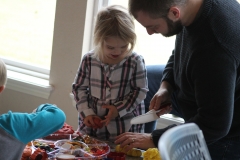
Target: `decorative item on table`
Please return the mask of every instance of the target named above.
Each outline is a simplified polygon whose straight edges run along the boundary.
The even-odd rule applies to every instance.
[[[23,151],[22,158],[21,156],[21,160],[48,160],[48,156],[45,150],[38,148],[34,148],[36,147],[32,146],[32,142],[29,142],[25,147]]]
[[[132,148],[132,149],[127,151],[127,153],[124,149],[124,147],[123,149],[120,145],[116,145],[115,150],[116,152],[120,152],[124,153],[129,156],[136,157],[141,157],[142,155],[142,151],[140,149]]]
[[[79,132],[75,132],[73,129],[73,127],[65,122],[62,128],[55,132],[47,136],[43,137],[43,139],[49,140],[53,140],[57,141],[55,140],[67,139],[71,139],[75,137],[77,137],[81,134]]]
[[[48,156],[45,150],[43,150],[39,148],[38,148],[35,150],[34,151],[30,157],[29,156],[29,160],[48,160]]]
[[[143,160],[161,160],[160,152],[159,154],[158,148],[150,148],[144,152],[143,153]]]
[[[32,153],[32,146],[31,142],[27,144],[24,149],[22,155],[21,160],[28,160]]]

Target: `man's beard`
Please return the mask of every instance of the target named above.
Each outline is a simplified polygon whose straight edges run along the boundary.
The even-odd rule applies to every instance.
[[[175,22],[174,22],[171,20],[170,20],[167,16],[163,18],[167,21],[166,22],[168,27],[168,33],[164,34],[161,34],[166,37],[170,37],[179,33],[182,31],[183,27],[180,20],[179,20]]]

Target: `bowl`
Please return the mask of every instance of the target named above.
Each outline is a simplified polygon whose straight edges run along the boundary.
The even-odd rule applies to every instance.
[[[59,140],[55,142],[55,147],[58,148],[55,152],[52,152],[49,156],[57,158],[59,156],[61,160],[62,156],[64,157],[68,155],[72,155],[76,156],[74,160],[82,159],[80,160],[94,160],[106,158],[110,151],[110,147],[107,143],[101,142],[103,143],[93,144],[88,144],[88,145],[80,141],[63,140]],[[75,147],[71,146],[73,144],[78,144],[78,147]],[[68,157],[72,157],[74,156],[70,156]],[[70,147],[69,145],[70,144]]]
[[[104,143],[99,143],[97,144],[88,144],[88,147],[86,151],[91,155],[93,155],[93,156],[98,158],[102,158],[106,157],[109,153],[110,152],[110,148],[108,144]]]
[[[54,143],[54,144],[56,148],[58,148],[66,150],[72,150],[81,149],[85,150],[88,146],[84,143],[80,141],[68,140],[59,140]]]
[[[57,151],[50,153],[52,154],[48,154],[48,155],[51,160],[51,158],[53,159],[62,160],[62,159],[64,160],[68,158],[72,160],[72,159],[77,160],[81,159],[82,160],[95,160],[95,157],[88,153],[82,149],[68,150],[63,149],[60,149],[56,150]]]

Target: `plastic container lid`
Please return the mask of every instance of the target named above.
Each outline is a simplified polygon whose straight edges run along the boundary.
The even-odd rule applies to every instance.
[[[62,147],[63,145],[67,143],[67,144],[71,144],[73,146],[72,149],[81,149],[79,148],[84,149],[88,147],[88,146],[84,143],[80,141],[76,141],[66,140],[59,140],[54,143],[55,147],[63,149],[66,149]]]
[[[64,154],[58,154],[56,157],[57,160],[75,160],[75,156],[74,155]]]

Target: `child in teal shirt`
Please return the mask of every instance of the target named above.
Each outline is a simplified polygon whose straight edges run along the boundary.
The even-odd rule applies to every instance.
[[[14,113],[10,111],[7,113],[0,115],[0,160],[6,159],[11,160],[16,160],[21,159],[22,153],[27,143],[34,139],[43,137],[48,135],[56,131],[62,127],[64,123],[66,118],[64,112],[56,106],[51,104],[43,104],[38,106],[34,112],[35,113],[22,113],[14,112]],[[7,71],[4,62],[0,59],[0,94],[4,89],[6,84],[7,76]]]

